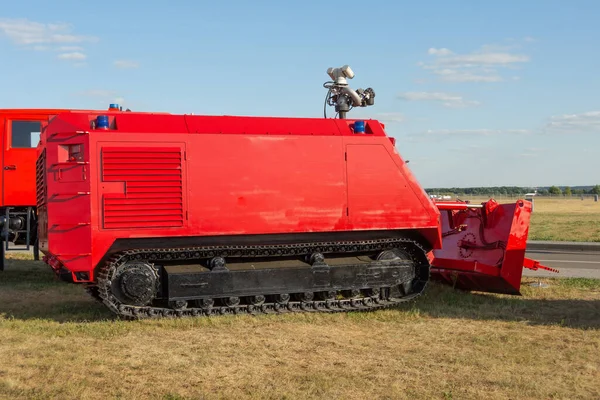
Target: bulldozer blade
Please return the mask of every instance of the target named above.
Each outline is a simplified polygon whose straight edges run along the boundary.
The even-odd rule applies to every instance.
[[[480,204],[471,204],[464,202],[436,202],[441,215],[442,237],[442,249],[433,250],[430,256],[432,279],[444,282],[458,289],[476,291],[520,295],[521,280],[524,267],[546,268],[525,257],[532,205],[529,201],[519,200],[512,204],[499,204],[494,199]]]

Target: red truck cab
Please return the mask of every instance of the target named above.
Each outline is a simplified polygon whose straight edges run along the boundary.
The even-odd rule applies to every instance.
[[[35,178],[36,150],[39,140],[42,124],[47,122],[51,116],[69,110],[49,109],[1,109],[0,114],[0,135],[2,142],[2,150],[1,154],[2,162],[2,172],[0,176],[1,195],[0,200],[0,208],[36,206],[35,185]]]

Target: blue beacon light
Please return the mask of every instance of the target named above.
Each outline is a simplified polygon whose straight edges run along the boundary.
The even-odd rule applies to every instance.
[[[357,121],[355,121],[354,126],[354,133],[365,133],[365,122],[361,120]]]
[[[108,129],[109,127],[109,119],[107,115],[98,115],[96,119],[96,128],[99,129]]]

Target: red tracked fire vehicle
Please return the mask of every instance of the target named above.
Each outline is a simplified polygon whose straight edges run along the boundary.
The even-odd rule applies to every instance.
[[[435,277],[469,288],[518,294],[528,228],[529,202],[519,201],[515,206],[497,206],[491,202],[482,208],[461,203],[434,204],[426,195],[378,121],[347,120],[344,115],[353,107],[373,105],[373,89],[352,91],[346,83],[352,71],[346,67],[327,71],[334,81],[327,84],[327,102],[335,107],[341,119],[165,115],[149,115],[138,113],[60,114],[42,132],[37,167],[40,248],[46,261],[63,279],[85,284],[91,294],[120,316],[142,317],[293,310],[332,311],[364,310],[388,307],[413,298],[423,292],[433,265]],[[441,219],[440,209],[451,213]],[[445,240],[454,241],[448,250]]]

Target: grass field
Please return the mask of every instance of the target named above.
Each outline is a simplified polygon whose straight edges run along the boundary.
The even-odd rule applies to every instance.
[[[549,198],[539,197],[534,200],[534,212],[532,213],[529,237],[530,240],[573,241],[600,242],[600,202],[595,202],[590,197],[583,200],[579,198]],[[488,198],[464,198],[474,203],[485,201]],[[517,199],[510,199],[496,198],[499,203],[512,203]]]
[[[579,199],[549,199],[540,198],[535,199],[534,210],[532,215],[530,237],[533,240],[583,241],[587,241],[600,242],[600,202],[595,202],[590,199],[583,200]]]
[[[141,398],[174,399],[200,398],[303,399],[400,399],[404,398],[449,399],[600,399],[600,280],[569,279],[544,281],[551,285],[546,288],[529,287],[530,278],[524,280],[523,297],[460,293],[439,285],[431,285],[424,296],[402,308],[377,312],[327,315],[305,314],[274,316],[233,316],[193,319],[127,322],[114,319],[101,305],[90,300],[80,287],[56,282],[46,266],[29,260],[9,260],[8,270],[0,275],[0,398],[53,398],[68,399]]]

